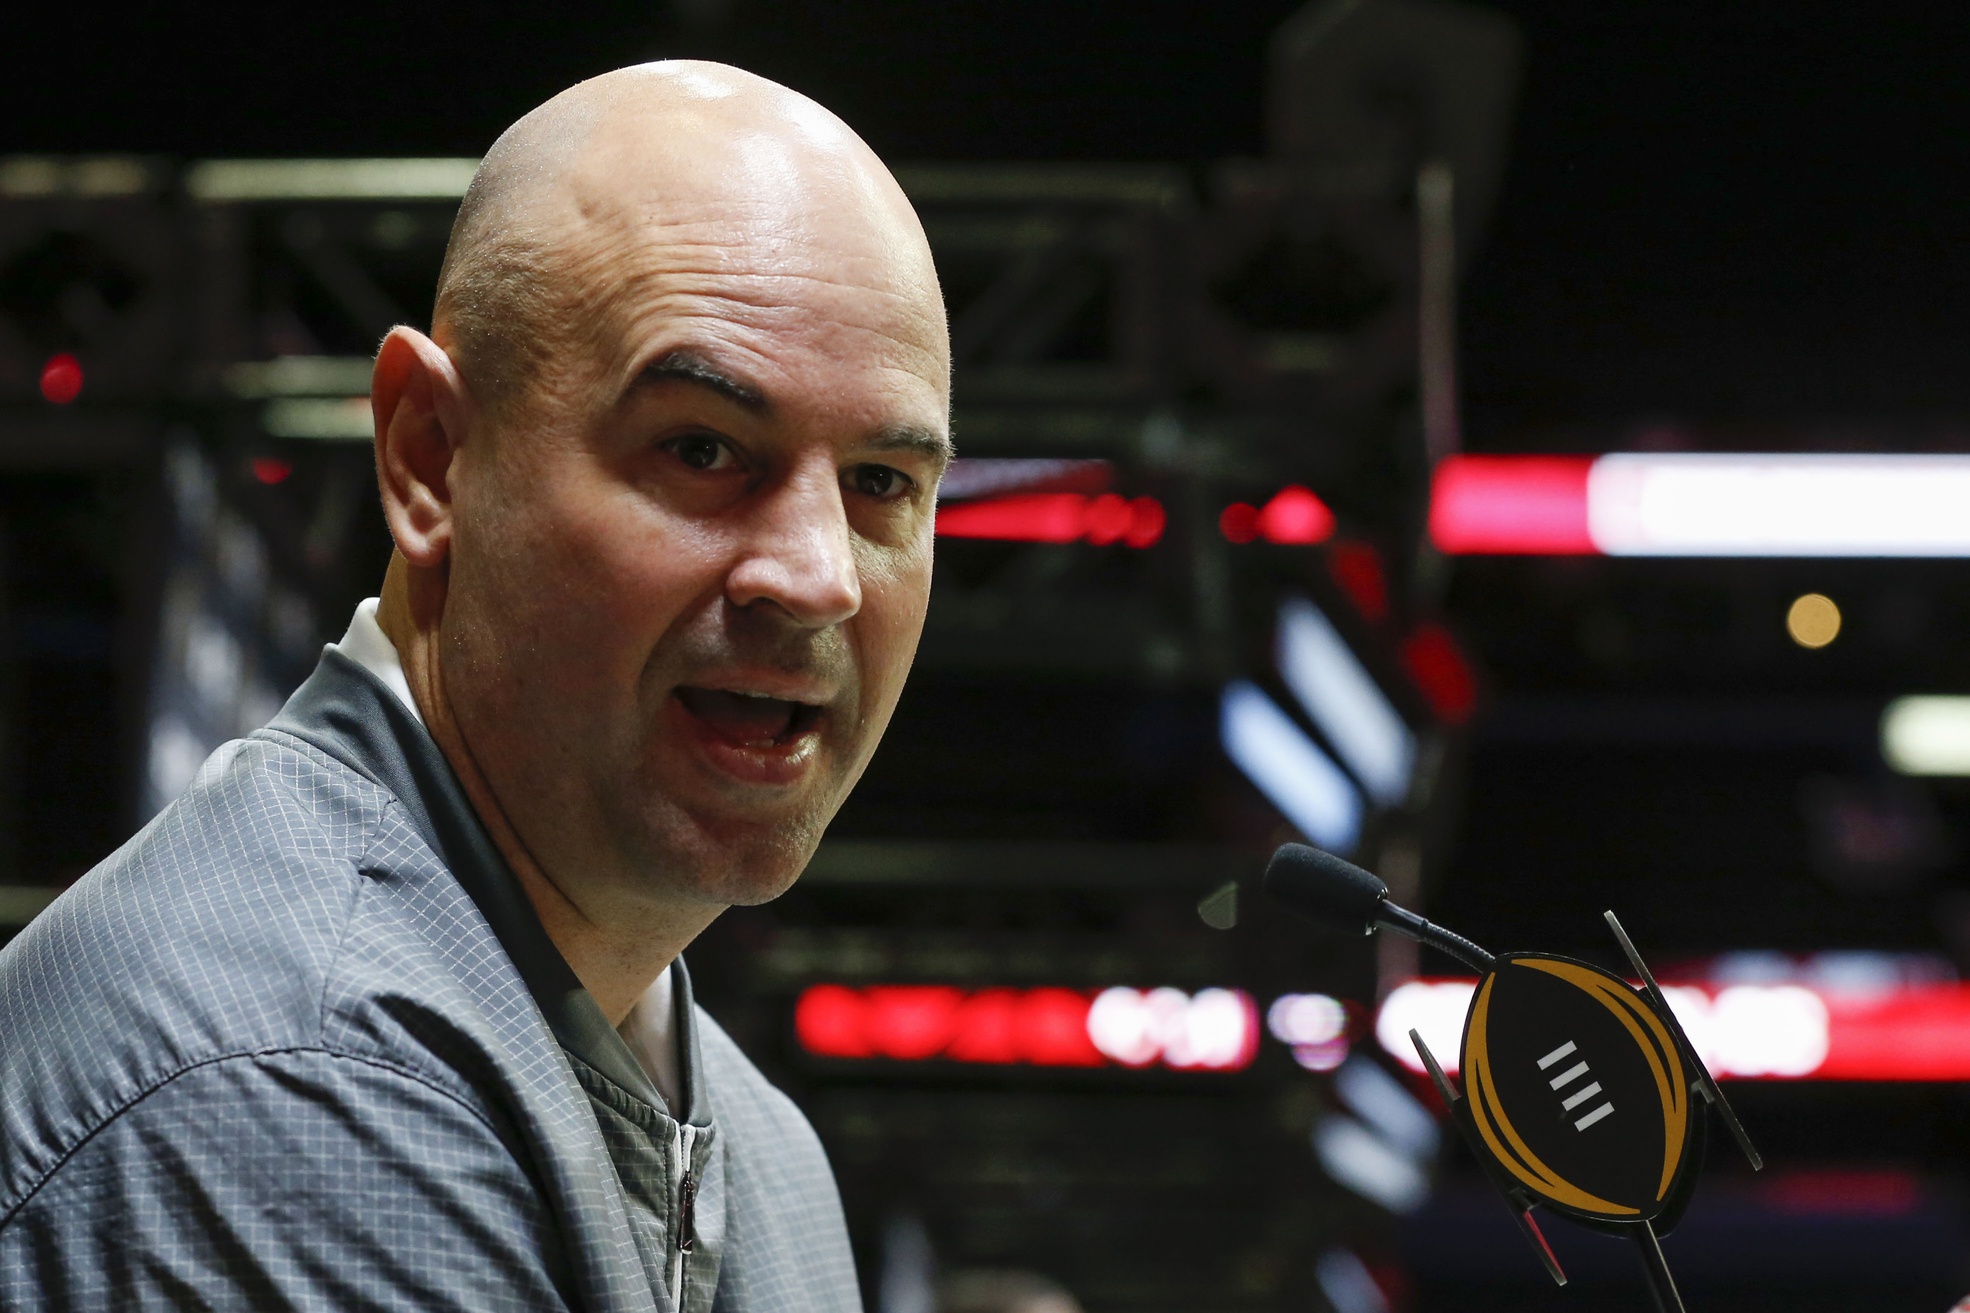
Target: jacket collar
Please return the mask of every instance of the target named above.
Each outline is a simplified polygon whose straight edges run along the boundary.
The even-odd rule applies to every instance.
[[[332,647],[267,728],[304,740],[355,770],[392,794],[480,911],[527,986],[557,1041],[572,1055],[653,1109],[666,1109],[661,1095],[547,934],[521,886],[473,810],[452,768],[426,730],[375,676]],[[679,1047],[682,1112],[676,1120],[708,1125],[691,986],[681,957],[672,966],[674,1025]]]

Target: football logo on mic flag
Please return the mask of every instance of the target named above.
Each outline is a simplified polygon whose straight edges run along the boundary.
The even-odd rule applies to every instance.
[[[1553,956],[1513,954],[1502,957],[1478,989],[1465,1025],[1462,1060],[1471,1125],[1498,1166],[1542,1204],[1584,1220],[1630,1223],[1659,1217],[1668,1206],[1693,1142],[1688,1075],[1674,1036],[1638,993],[1619,978],[1586,963]]]
[[[1532,1214],[1540,1204],[1591,1228],[1626,1238],[1636,1246],[1653,1299],[1661,1313],[1683,1313],[1684,1307],[1658,1242],[1678,1222],[1693,1193],[1703,1149],[1705,1118],[1695,1099],[1720,1118],[1755,1171],[1764,1164],[1614,912],[1604,918],[1640,982],[1639,988],[1592,964],[1548,954],[1496,954],[1389,901],[1387,885],[1373,874],[1329,853],[1288,843],[1268,863],[1264,887],[1281,904],[1335,930],[1355,934],[1386,929],[1432,946],[1477,970],[1480,979],[1464,1019],[1460,1059],[1466,1090],[1458,1092],[1418,1029],[1407,1033],[1453,1120],[1551,1278],[1565,1286],[1565,1275]]]

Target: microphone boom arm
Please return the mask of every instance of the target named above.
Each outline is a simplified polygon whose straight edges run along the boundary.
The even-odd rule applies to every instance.
[[[1493,955],[1471,941],[1410,911],[1384,899],[1375,910],[1375,920],[1381,926],[1437,949],[1483,975],[1492,971],[1496,961]]]

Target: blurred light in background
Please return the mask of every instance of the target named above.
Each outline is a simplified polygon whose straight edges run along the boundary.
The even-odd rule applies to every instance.
[[[1517,554],[1558,555],[1591,554],[1598,551],[1588,531],[1587,490],[1592,458],[1521,456],[1454,456],[1441,461],[1435,477],[1429,523],[1430,536],[1439,550],[1452,554]]]
[[[1310,1071],[1332,1071],[1348,1058],[1350,1047],[1346,1034],[1348,1019],[1345,1007],[1339,1000],[1320,994],[1286,994],[1275,1000],[1266,1013],[1267,1029],[1275,1039],[1289,1046],[1296,1062]]]
[[[1882,756],[1893,769],[1905,775],[1934,776],[1970,776],[1970,696],[1907,696],[1893,700],[1883,714],[1880,733]]]
[[[1317,845],[1342,854],[1352,851],[1359,838],[1363,808],[1362,799],[1344,772],[1263,692],[1249,681],[1236,681],[1226,686],[1221,697],[1220,734],[1227,755],[1290,823]]]
[[[1316,1263],[1315,1278],[1322,1294],[1337,1313],[1388,1313],[1390,1306],[1388,1300],[1361,1259],[1348,1249],[1333,1249],[1324,1253]]]
[[[1410,980],[1398,986],[1388,994],[1376,1014],[1375,1035],[1382,1048],[1413,1072],[1424,1072],[1424,1065],[1409,1035],[1414,1029],[1447,1072],[1457,1069],[1465,1020],[1475,989],[1475,981],[1451,980]]]
[[[1365,619],[1378,624],[1387,619],[1389,612],[1387,575],[1379,553],[1365,542],[1337,541],[1328,549],[1327,560],[1329,574]]]
[[[1406,672],[1424,695],[1435,715],[1451,726],[1464,725],[1476,710],[1478,693],[1476,675],[1455,639],[1446,627],[1434,622],[1424,622],[1403,638],[1398,646],[1398,656]]]
[[[1818,1072],[1829,1056],[1830,1032],[1828,1005],[1816,992],[1796,985],[1743,985],[1724,988],[1713,997],[1694,987],[1668,985],[1663,992],[1691,1043],[1715,1076],[1797,1078]]]
[[[370,401],[366,396],[341,398],[319,397],[284,397],[269,402],[261,412],[262,427],[272,437],[338,442],[371,442],[374,436],[374,419]]]
[[[269,722],[320,652],[320,641],[307,597],[275,577],[266,543],[249,515],[229,501],[219,471],[191,444],[177,444],[166,451],[163,474],[172,517],[157,635],[152,661],[148,739],[142,804],[147,817],[181,794],[212,750]]]
[[[43,366],[39,380],[40,392],[44,399],[53,405],[67,405],[79,398],[85,377],[79,361],[73,354],[64,352],[51,356]]]
[[[1826,454],[1617,453],[1599,457],[1457,456],[1441,462],[1434,483],[1430,521],[1431,538],[1440,550],[1454,554],[1572,554],[1791,557],[1970,557],[1970,456],[1917,454],[1875,455]]]
[[[1434,1116],[1389,1073],[1366,1057],[1355,1057],[1335,1073],[1334,1090],[1341,1103],[1389,1142],[1423,1163],[1433,1160],[1441,1144],[1441,1132]]]
[[[1168,519],[1162,504],[1149,496],[1127,499],[1110,492],[1091,497],[1083,493],[1060,492],[1011,495],[938,507],[935,532],[941,537],[1051,543],[1086,541],[1095,545],[1123,544],[1144,549],[1161,540]]]
[[[1225,989],[1204,989],[1192,997],[1170,987],[1142,991],[1115,986],[1097,995],[1087,1017],[1087,1031],[1097,1050],[1127,1066],[1145,1066],[1159,1060],[1169,1067],[1237,1070],[1249,1065],[1256,1051],[1257,1025],[1255,1004],[1247,994]]]
[[[859,988],[822,983],[804,990],[795,1006],[795,1035],[805,1052],[817,1057],[1079,1067],[1160,1065],[1183,1070],[1236,1071],[1249,1065],[1256,1053],[1259,1030],[1256,1006],[1250,996],[1238,990],[1207,988],[1193,995],[1170,987],[1142,990],[1114,986],[1095,995],[1063,988],[963,990],[949,985],[890,985]]]
[[[1224,510],[1219,517],[1220,532],[1230,541],[1241,544],[1263,539],[1267,542],[1284,545],[1315,545],[1332,537],[1337,522],[1331,510],[1307,487],[1295,485],[1283,489],[1261,507],[1237,502]]]
[[[1823,594],[1809,593],[1796,598],[1789,608],[1786,617],[1786,627],[1789,637],[1802,648],[1819,649],[1830,645],[1838,636],[1843,621],[1838,605]]]
[[[1874,1081],[1957,1081],[1970,1079],[1970,986],[1952,982],[1897,985],[1852,991],[1799,984],[1730,985],[1719,989],[1686,985],[1664,986],[1664,994],[1699,1054],[1716,1077]],[[1415,1073],[1424,1070],[1407,1033],[1415,1028],[1448,1071],[1457,1065],[1465,1016],[1475,981],[1409,981],[1390,993],[1378,1013],[1375,1030],[1380,1045]]]
[[[946,503],[1021,492],[1070,492],[1095,493],[1110,491],[1115,472],[1111,461],[1094,458],[1045,458],[961,457],[952,461],[938,487],[940,501]]]
[[[184,185],[191,198],[203,202],[231,202],[277,200],[353,200],[357,199],[452,200],[462,198],[479,164],[476,158],[421,158],[218,160],[196,163],[187,172]]]
[[[1387,807],[1400,804],[1407,795],[1415,756],[1415,737],[1339,633],[1312,602],[1290,597],[1280,607],[1275,646],[1276,659],[1281,677],[1375,802]]]
[[[1337,1183],[1395,1213],[1412,1213],[1429,1197],[1429,1174],[1415,1157],[1380,1136],[1352,1117],[1332,1112],[1316,1121],[1311,1136],[1315,1156],[1326,1173]]]

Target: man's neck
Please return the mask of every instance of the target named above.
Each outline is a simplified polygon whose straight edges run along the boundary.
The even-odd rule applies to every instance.
[[[611,1023],[619,1026],[638,1000],[681,950],[716,916],[717,909],[691,909],[680,916],[650,915],[656,908],[599,908],[548,873],[511,821],[458,720],[446,692],[437,628],[443,605],[443,580],[420,578],[400,556],[393,556],[378,606],[377,621],[398,652],[407,683],[428,731],[456,774],[471,805],[520,884],[550,938]]]

